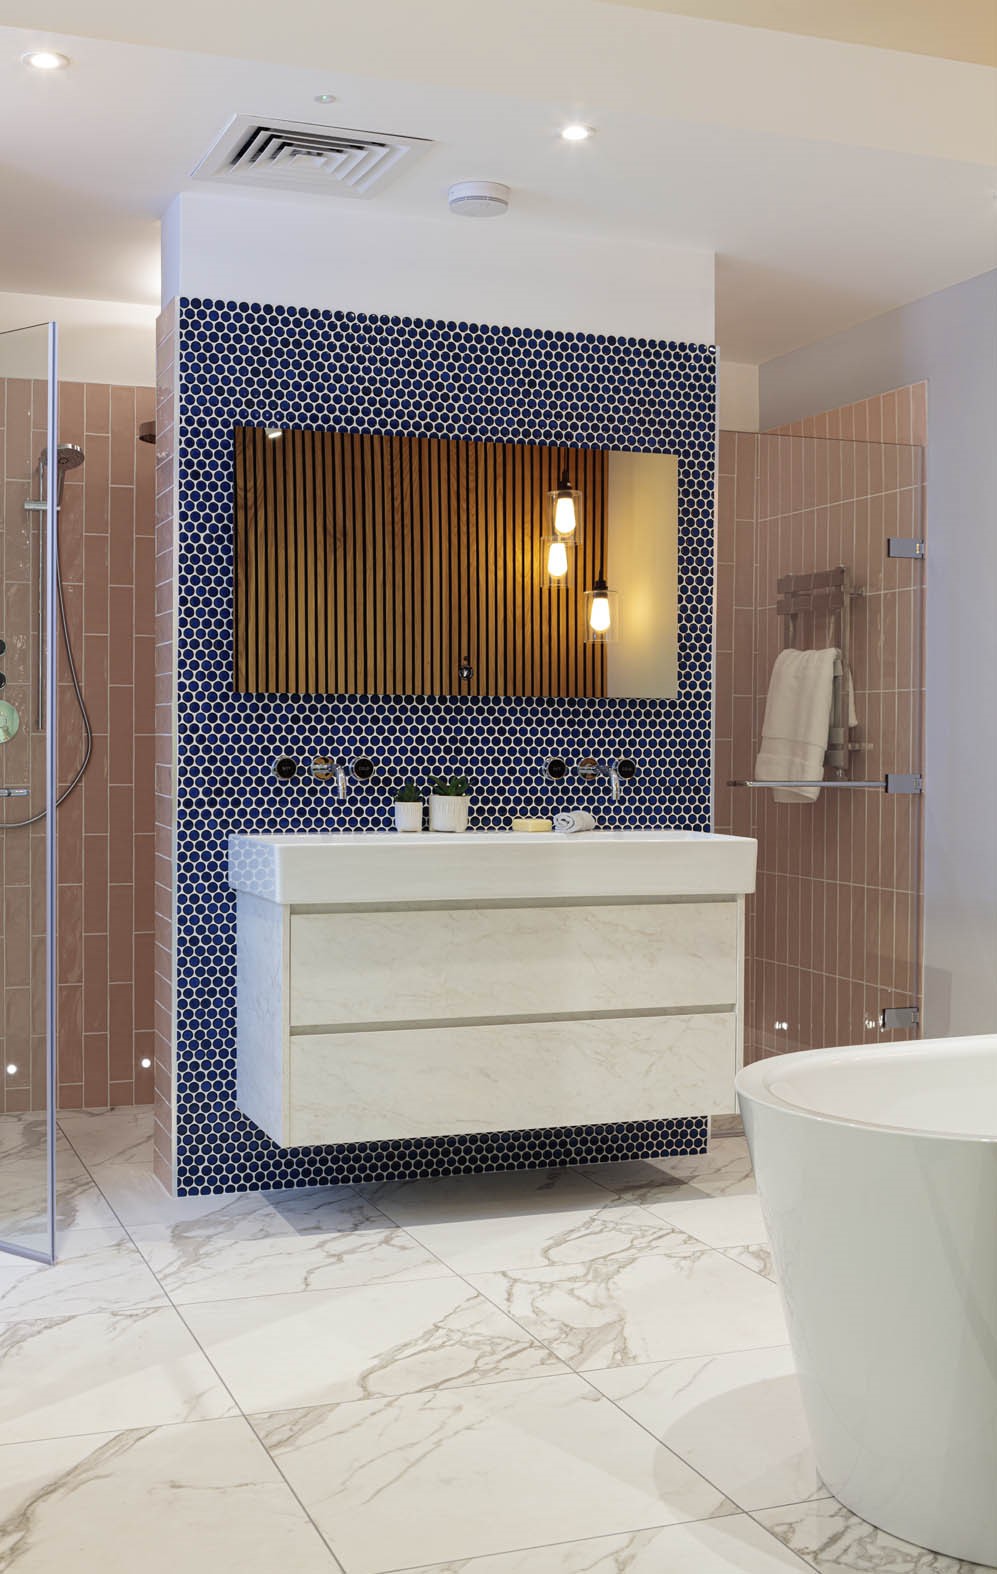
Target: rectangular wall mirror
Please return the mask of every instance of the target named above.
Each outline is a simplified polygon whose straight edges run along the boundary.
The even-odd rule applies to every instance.
[[[390,436],[235,428],[234,688],[239,692],[440,695],[675,697],[677,681],[677,457],[534,445]]]

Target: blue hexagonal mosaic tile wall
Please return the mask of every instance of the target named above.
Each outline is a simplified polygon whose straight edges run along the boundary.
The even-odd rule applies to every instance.
[[[390,828],[397,780],[462,770],[473,779],[472,826],[506,828],[514,812],[549,813],[569,805],[591,807],[603,825],[709,829],[716,351],[702,345],[202,299],[181,300],[179,318],[180,431],[178,516],[177,1071],[178,1185],[186,1193],[565,1164],[703,1150],[706,1119],[668,1120],[282,1151],[235,1107],[235,902],[226,880],[227,834],[239,830]],[[549,443],[679,455],[679,695],[674,701],[236,695],[231,690],[232,636],[233,426],[267,425]],[[273,774],[277,758],[289,755],[305,765],[316,752],[348,761],[367,754],[378,766],[370,786],[353,785],[346,804],[306,773],[285,784]],[[637,775],[615,805],[603,784],[551,783],[544,766],[552,754],[572,761],[590,753],[603,760],[625,753],[637,763]]]

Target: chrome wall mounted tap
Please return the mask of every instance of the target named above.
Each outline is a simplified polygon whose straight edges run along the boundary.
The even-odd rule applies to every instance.
[[[577,770],[584,780],[591,783],[601,778],[608,778],[613,800],[618,802],[622,795],[623,782],[631,779],[636,773],[636,763],[630,759],[622,758],[603,764],[591,757],[585,757],[577,764]]]
[[[341,762],[336,768],[335,778],[338,798],[342,801],[346,800],[348,796],[348,777],[347,770]]]

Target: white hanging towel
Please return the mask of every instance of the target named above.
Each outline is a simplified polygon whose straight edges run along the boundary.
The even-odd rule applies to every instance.
[[[821,650],[783,650],[773,664],[755,772],[756,780],[800,781],[800,788],[773,788],[773,799],[780,803],[815,802],[819,795],[831,723],[834,676],[843,672],[840,652],[834,647]],[[844,675],[848,699],[848,725],[857,725],[850,674]]]

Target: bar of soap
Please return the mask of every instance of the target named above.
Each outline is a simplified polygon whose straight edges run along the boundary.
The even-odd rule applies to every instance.
[[[553,821],[548,818],[537,818],[515,817],[512,821],[512,832],[534,833],[551,832],[553,828]]]

